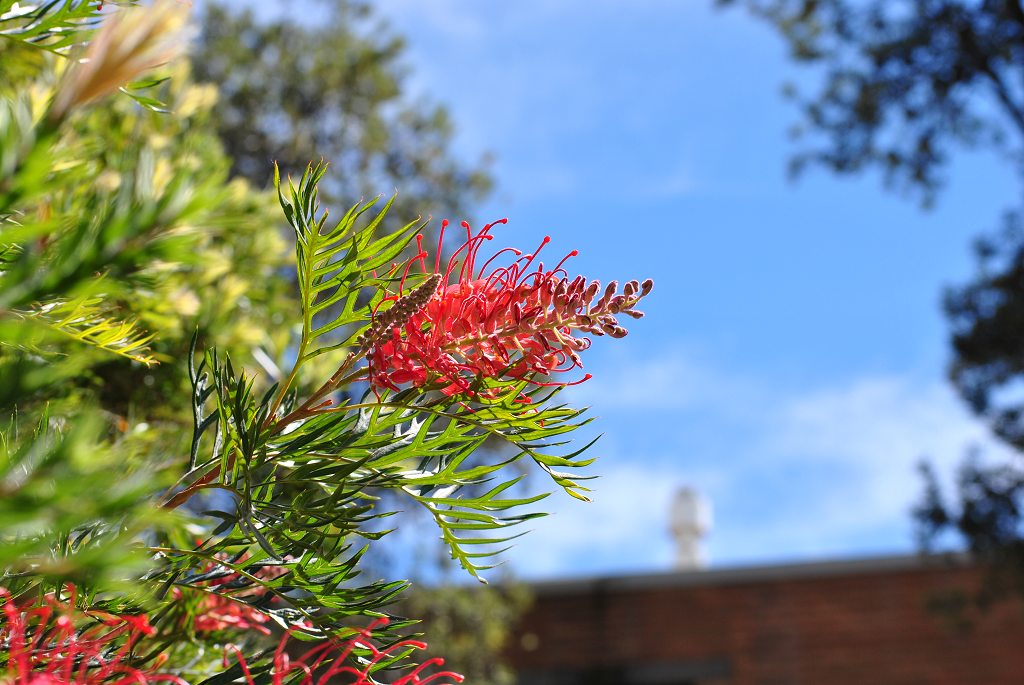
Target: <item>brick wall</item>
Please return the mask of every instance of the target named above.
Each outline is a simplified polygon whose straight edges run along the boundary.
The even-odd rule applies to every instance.
[[[908,558],[728,571],[694,572],[537,585],[534,608],[525,616],[509,655],[524,685],[616,685],[1007,685],[1024,683],[1024,616],[1018,603],[1004,603],[985,613],[969,612],[970,630],[950,617],[928,610],[928,605],[950,591],[975,589],[982,574],[979,569]]]

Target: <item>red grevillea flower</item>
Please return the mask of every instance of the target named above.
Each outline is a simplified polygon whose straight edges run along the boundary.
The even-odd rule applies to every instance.
[[[195,632],[210,632],[228,629],[255,630],[266,635],[271,633],[265,625],[271,618],[243,600],[263,597],[267,591],[253,583],[246,583],[240,573],[226,573],[210,580],[204,584],[218,591],[202,595],[193,623]],[[252,573],[256,577],[265,580],[272,580],[288,573],[288,570],[279,566],[261,566]],[[183,596],[181,589],[175,587],[174,594],[179,598]],[[218,567],[212,563],[205,568],[207,573]],[[239,560],[244,561],[247,555]]]
[[[73,610],[74,588],[69,588],[73,598],[69,604],[48,596],[43,603],[25,608],[19,607],[6,589],[0,588],[0,597],[4,602],[0,623],[0,645],[4,645],[5,659],[0,658],[0,681],[13,685],[88,685],[133,683],[137,685],[163,681],[186,685],[178,676],[157,673],[128,665],[127,659],[132,649],[140,639],[155,632],[144,615],[130,616],[90,613],[90,618],[99,619],[99,623],[81,631],[75,624],[83,618]]]
[[[207,594],[202,599],[193,623],[194,630],[198,633],[232,629],[247,630],[251,629],[266,635],[270,634],[270,630],[263,625],[269,621],[269,616],[246,604],[219,594]]]
[[[589,374],[572,381],[534,380],[567,372],[583,366],[578,353],[591,345],[587,334],[620,338],[627,333],[616,318],[620,313],[637,319],[644,315],[633,308],[654,287],[652,281],[628,281],[619,294],[615,280],[602,289],[601,283],[578,276],[571,280],[562,265],[578,252],[572,251],[552,269],[546,269],[537,256],[550,239],[546,237],[534,253],[525,254],[514,248],[504,248],[479,265],[481,245],[492,239],[491,228],[508,221],[504,219],[485,226],[474,234],[467,222],[462,223],[468,237],[443,267],[440,252],[447,221],[442,222],[441,237],[431,266],[420,235],[416,238],[420,253],[405,265],[398,292],[382,300],[398,307],[406,294],[406,283],[410,270],[418,263],[424,273],[439,274],[441,283],[426,304],[403,323],[391,327],[369,350],[369,380],[374,387],[396,389],[402,384],[421,386],[439,384],[445,393],[477,396],[482,378],[511,382],[522,380],[538,385],[570,386],[589,379]],[[389,310],[378,307],[374,323]],[[492,386],[488,394],[497,396],[503,388]],[[502,257],[511,256],[510,263],[499,265]]]
[[[286,649],[289,643],[290,633],[285,634],[275,652],[271,672],[273,685],[281,685],[295,673],[302,673],[298,685],[326,685],[330,683],[343,683],[347,685],[375,685],[379,682],[370,675],[380,663],[411,649],[425,649],[427,644],[413,640],[405,640],[382,649],[372,643],[371,634],[374,629],[388,625],[387,619],[378,619],[353,637],[346,640],[327,640],[295,659]],[[443,665],[443,658],[432,658],[401,675],[392,685],[450,685],[465,680],[462,675],[449,671],[438,671],[428,674],[427,671]],[[248,683],[254,684],[253,677],[241,651],[233,646],[229,649],[235,656]],[[224,664],[225,668],[230,664],[226,653]]]

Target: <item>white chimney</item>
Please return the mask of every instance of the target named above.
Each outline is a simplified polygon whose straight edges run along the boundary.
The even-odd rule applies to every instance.
[[[706,561],[701,551],[700,541],[709,532],[711,525],[711,509],[709,503],[692,487],[682,487],[675,494],[671,507],[671,531],[677,546],[675,567],[680,570],[696,570],[706,567]]]

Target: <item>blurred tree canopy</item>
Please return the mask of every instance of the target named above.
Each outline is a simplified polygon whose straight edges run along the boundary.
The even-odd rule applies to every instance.
[[[320,190],[326,203],[346,205],[355,200],[400,191],[393,209],[400,216],[436,216],[462,219],[471,205],[487,193],[492,185],[485,161],[469,166],[452,154],[453,123],[445,107],[411,95],[407,83],[403,40],[390,32],[365,3],[344,0],[305,4],[308,20],[303,23],[288,18],[262,22],[250,11],[209,2],[200,21],[200,32],[193,51],[193,67],[198,80],[217,84],[221,96],[213,122],[232,163],[233,172],[264,188],[271,180],[272,163],[277,162],[285,173],[300,173],[311,159],[331,159],[332,172]]]
[[[237,359],[250,360],[255,349],[282,351],[288,344],[286,320],[288,284],[278,274],[293,261],[292,250],[273,225],[278,221],[274,197],[268,192],[256,191],[243,179],[230,179],[230,164],[208,119],[217,99],[216,88],[193,83],[187,65],[180,61],[163,73],[166,78],[145,91],[154,108],[141,107],[129,97],[113,97],[68,119],[55,143],[56,164],[68,165],[69,189],[58,187],[19,209],[47,215],[84,201],[70,181],[91,178],[96,213],[119,210],[141,198],[155,202],[149,214],[138,212],[124,229],[137,236],[113,265],[104,265],[103,308],[132,312],[140,330],[161,332],[149,345],[156,361],[185,358],[192,335],[198,331],[201,340],[216,339]],[[155,429],[166,423],[172,435],[191,425],[188,378],[183,369],[171,364],[142,365],[130,357],[93,353],[89,364],[68,374],[69,383],[48,383],[39,388],[23,387],[14,381],[31,379],[34,363],[53,369],[54,358],[4,355],[0,365],[15,364],[20,372],[9,372],[0,400],[17,397],[23,407],[26,395],[35,392],[40,404],[87,396],[100,402],[102,409],[124,421],[129,415]],[[27,98],[42,97],[42,88],[57,81],[60,64],[16,43],[0,43],[4,87]],[[85,358],[70,337],[53,348],[57,358]],[[84,234],[81,249],[87,253],[99,250],[95,236]],[[202,296],[208,289],[218,292],[216,299]],[[109,255],[99,252],[92,257],[99,262]],[[67,280],[83,276],[77,272],[65,275]],[[77,350],[73,356],[61,351],[68,347]],[[174,109],[174,117],[156,109]],[[143,247],[142,239],[159,235]],[[60,282],[45,286],[59,291]],[[123,247],[115,241],[110,250]]]
[[[246,350],[250,329],[261,330],[276,305],[273,286],[243,302],[248,281],[270,277],[288,258],[283,240],[260,229],[270,196],[249,193],[245,183],[227,183],[227,163],[213,133],[201,123],[213,100],[211,89],[191,85],[185,68],[165,69],[160,76],[176,75],[174,82],[150,78],[134,96],[107,97],[120,81],[131,81],[174,56],[183,16],[168,5],[109,24],[108,44],[128,30],[142,37],[126,50],[95,50],[95,71],[62,56],[87,38],[96,22],[93,3],[22,7],[0,1],[0,248],[0,522],[0,575],[9,590],[73,581],[85,591],[119,586],[146,561],[132,546],[132,537],[168,523],[147,495],[171,484],[174,457],[188,444],[178,437],[191,424],[187,373],[156,362],[184,354],[194,330],[224,336],[234,351]],[[220,302],[198,297],[200,287],[224,294]],[[158,99],[181,113],[177,118],[157,112]],[[236,259],[246,267],[233,276],[230,267]],[[151,334],[157,326],[168,333],[158,341]],[[100,526],[96,521],[119,521],[122,525]]]
[[[817,68],[822,80],[810,96],[789,88],[801,111],[794,133],[799,146],[791,161],[793,172],[815,163],[841,175],[879,168],[887,184],[930,205],[942,187],[955,148],[989,148],[1007,159],[1011,171],[1024,183],[1024,3],[1015,0],[715,0],[722,6],[742,5],[772,25],[785,38],[795,61]],[[1024,449],[1024,259],[1024,215],[1019,207],[1006,211],[1001,230],[977,240],[978,271],[973,281],[947,291],[944,304],[952,329],[951,381],[974,412],[988,423],[995,434],[1018,450]],[[933,473],[926,467],[927,493],[916,514],[927,542],[948,531],[957,531],[977,557],[995,562],[1002,578],[989,591],[1011,588],[1024,592],[1024,473],[1019,462],[991,466],[971,457],[961,467],[955,499],[949,503],[940,492]]]

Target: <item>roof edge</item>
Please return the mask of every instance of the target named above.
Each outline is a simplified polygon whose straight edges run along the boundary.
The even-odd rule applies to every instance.
[[[583,594],[614,590],[619,591],[642,590],[657,588],[776,582],[826,577],[962,567],[970,564],[970,558],[964,553],[944,553],[880,556],[818,561],[742,566],[720,568],[609,576],[596,576],[527,582],[528,587],[538,596],[550,595]]]

